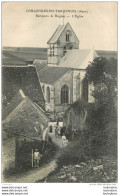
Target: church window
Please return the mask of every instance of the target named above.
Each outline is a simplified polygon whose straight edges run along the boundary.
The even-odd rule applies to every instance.
[[[88,80],[86,79],[85,78],[82,82],[82,97],[84,101],[88,102]]]
[[[66,103],[68,103],[68,90],[69,92],[68,87],[67,85],[63,85],[61,89],[61,104]]]
[[[64,45],[63,52],[63,54],[64,56],[67,51],[66,45],[65,47]]]
[[[70,31],[67,31],[66,34],[66,41],[70,41]]]
[[[54,56],[54,44],[52,45],[50,45],[50,56]]]
[[[50,89],[51,88],[47,87],[46,92],[46,100],[49,104],[50,102]]]
[[[66,36],[66,41],[69,41],[69,33],[67,33]]]

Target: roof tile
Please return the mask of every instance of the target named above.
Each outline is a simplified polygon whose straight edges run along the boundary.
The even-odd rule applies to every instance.
[[[86,60],[91,52],[91,50],[84,50],[75,49],[71,50],[68,50],[64,57],[61,59],[59,66],[62,67],[74,68],[79,69],[85,69],[86,67],[84,65],[85,60]],[[86,66],[89,64],[85,64]]]
[[[45,83],[52,84],[56,81],[66,73],[70,70],[70,68],[58,67],[50,67],[47,66],[42,69],[43,70],[38,71],[38,75],[41,82]]]

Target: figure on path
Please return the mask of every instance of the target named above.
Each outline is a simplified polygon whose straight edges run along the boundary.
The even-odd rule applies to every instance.
[[[40,154],[38,150],[39,149],[35,149],[34,156],[34,167],[39,167]]]
[[[61,134],[60,127],[57,123],[55,130],[55,133],[56,137],[60,137]]]
[[[63,145],[66,146],[68,141],[66,138],[65,134],[64,133],[62,137]]]
[[[61,129],[59,125],[57,126],[58,130],[58,137],[62,136],[61,135]]]
[[[50,125],[49,128],[49,132],[52,133],[52,125]]]

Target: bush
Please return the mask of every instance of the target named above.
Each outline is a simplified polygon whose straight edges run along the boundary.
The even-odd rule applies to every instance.
[[[70,145],[69,145],[60,151],[57,157],[57,163],[59,168],[63,166],[64,165],[76,164],[81,162],[85,162],[90,158],[89,155],[89,150],[85,143],[84,143],[80,140],[72,142],[71,141]]]

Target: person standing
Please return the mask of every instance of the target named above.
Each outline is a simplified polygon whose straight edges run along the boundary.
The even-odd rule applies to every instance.
[[[55,130],[55,134],[57,138],[58,138],[60,134],[60,130],[58,125],[57,123]]]
[[[67,140],[65,134],[63,134],[62,137],[63,145],[66,146],[67,142]]]
[[[57,129],[58,127],[58,137],[62,136],[61,135],[61,129],[59,125],[58,125]]]
[[[34,156],[34,167],[39,167],[40,154],[38,150],[39,149],[35,149]]]
[[[49,128],[49,132],[52,133],[52,125],[50,125]]]

